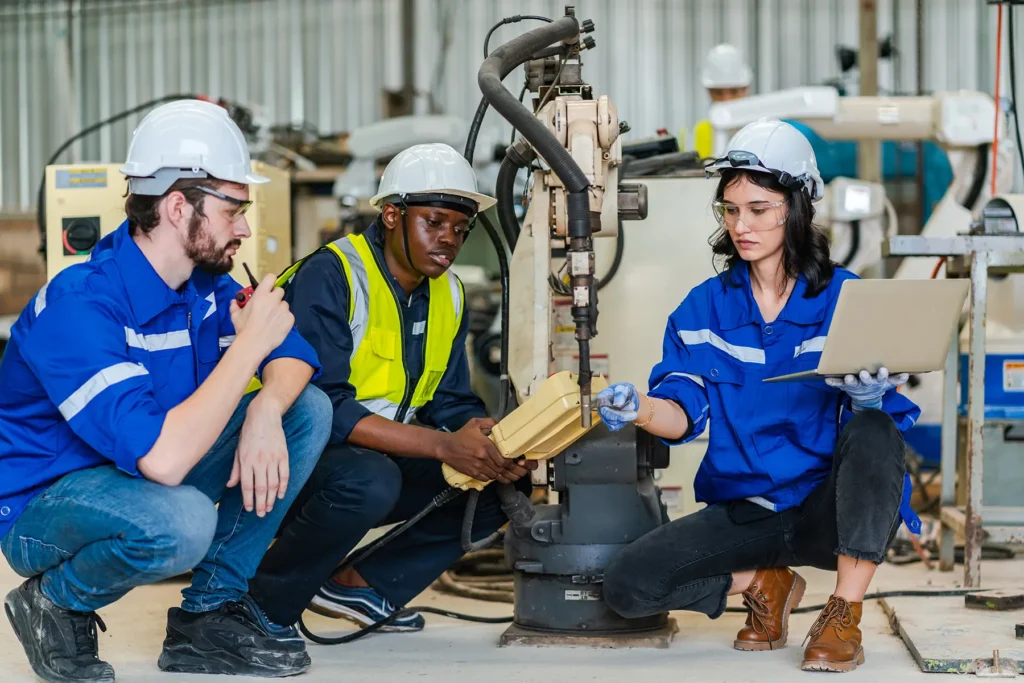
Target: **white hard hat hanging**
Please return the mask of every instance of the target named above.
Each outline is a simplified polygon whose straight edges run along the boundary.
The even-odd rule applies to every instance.
[[[387,199],[397,196],[405,200],[416,195],[448,195],[469,200],[475,204],[477,211],[485,211],[496,204],[496,199],[478,192],[476,175],[468,161],[451,146],[439,142],[411,146],[394,157],[384,171],[377,193],[371,200],[371,206],[380,210]]]
[[[253,172],[247,143],[242,132],[223,107],[203,100],[186,99],[164,104],[148,113],[134,131],[125,162],[120,170],[128,179],[131,194],[158,196],[164,194],[176,180],[187,178],[211,178],[245,185],[267,183],[270,179]]]
[[[707,55],[702,73],[702,83],[704,87],[710,89],[733,88],[745,88],[751,86],[753,79],[752,72],[739,50],[734,46],[727,44],[721,44],[714,47]]]
[[[723,156],[713,161],[705,167],[706,176],[712,177],[727,169],[745,170],[772,174],[784,185],[805,190],[813,202],[820,200],[824,194],[824,184],[819,171],[813,149],[806,137],[790,124],[773,118],[762,118],[743,127],[731,139]]]

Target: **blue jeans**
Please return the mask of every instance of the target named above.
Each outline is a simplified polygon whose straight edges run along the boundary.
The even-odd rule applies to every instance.
[[[127,475],[112,465],[76,471],[61,478],[31,502],[0,542],[0,548],[13,569],[25,578],[40,575],[42,592],[59,607],[75,611],[93,611],[118,600],[136,586],[150,584],[194,569],[191,585],[183,590],[183,609],[193,612],[209,611],[241,597],[288,508],[308,478],[327,441],[332,418],[332,404],[323,392],[308,385],[283,418],[282,422],[290,456],[290,482],[284,499],[276,502],[272,512],[261,518],[243,508],[240,487],[226,488],[247,407],[255,394],[245,395],[212,449],[197,463],[180,486],[170,487]]]

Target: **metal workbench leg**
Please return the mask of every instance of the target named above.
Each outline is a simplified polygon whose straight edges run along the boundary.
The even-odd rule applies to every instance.
[[[966,491],[967,502],[965,526],[965,554],[964,587],[976,587],[981,585],[980,565],[981,551],[984,534],[982,524],[983,440],[985,393],[984,381],[986,354],[986,314],[988,253],[975,251],[971,256],[971,303],[970,326],[969,376],[967,426]]]
[[[943,400],[941,431],[941,467],[942,479],[940,499],[940,533],[941,537],[939,571],[953,571],[955,558],[954,532],[952,528],[941,522],[941,509],[955,506],[956,461],[957,457],[958,400],[957,383],[959,364],[959,333],[956,329],[952,334],[944,371]]]

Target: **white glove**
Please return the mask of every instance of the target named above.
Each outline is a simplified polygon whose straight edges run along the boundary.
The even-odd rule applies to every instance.
[[[826,377],[826,383],[831,387],[840,389],[850,396],[853,409],[857,411],[868,409],[881,409],[883,396],[888,390],[901,386],[909,380],[909,374],[905,372],[890,378],[887,368],[882,367],[874,377],[864,369],[859,373],[859,377],[849,374],[844,377]]]

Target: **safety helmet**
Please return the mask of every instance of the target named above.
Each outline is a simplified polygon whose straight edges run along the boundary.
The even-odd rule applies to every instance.
[[[729,44],[721,44],[714,47],[707,55],[702,73],[702,83],[705,88],[713,89],[720,88],[742,88],[749,87],[752,82],[752,72],[738,49]]]
[[[456,206],[470,217],[495,205],[496,199],[478,192],[476,176],[469,162],[451,146],[441,143],[426,143],[412,146],[397,154],[386,167],[376,194],[371,200],[371,206],[379,210],[390,201],[402,201],[408,205],[425,204],[446,204]]]
[[[192,99],[171,102],[157,107],[144,117],[135,130],[128,151],[126,161],[120,170],[128,179],[131,194],[158,196],[164,194],[176,180],[187,178],[211,178],[241,184],[267,183],[270,179],[252,172],[249,150],[243,134],[236,123],[230,118],[226,109],[214,103]]]
[[[784,186],[793,190],[804,189],[813,201],[819,201],[824,195],[824,184],[817,166],[815,154],[808,139],[790,124],[773,118],[762,118],[743,127],[729,141],[724,155],[705,166],[705,173],[708,178],[718,175],[725,169],[734,169],[770,173]]]

